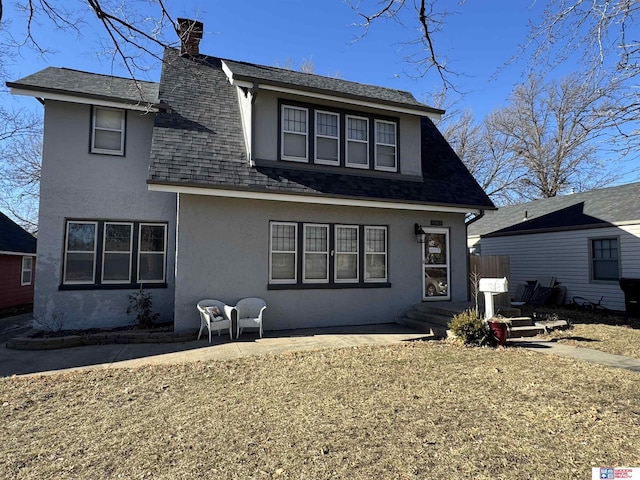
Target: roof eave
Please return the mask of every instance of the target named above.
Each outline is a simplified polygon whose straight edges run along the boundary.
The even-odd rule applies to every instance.
[[[223,185],[215,186],[209,184],[168,182],[149,179],[147,183],[149,190],[154,191],[236,198],[262,200],[282,201],[286,202],[329,205],[421,211],[435,211],[445,213],[457,213],[461,214],[474,213],[479,214],[481,210],[489,208],[484,206],[462,205],[456,205],[440,203],[414,202],[403,200],[384,199],[363,197],[354,197],[320,194],[275,191],[264,188],[259,189],[243,188]]]
[[[158,102],[145,102],[141,100],[138,103],[128,99],[103,95],[95,95],[51,88],[39,87],[12,82],[6,82],[7,87],[9,87],[11,95],[17,95],[30,96],[47,100],[52,100],[95,105],[108,107],[121,108],[126,108],[132,110],[158,112]]]

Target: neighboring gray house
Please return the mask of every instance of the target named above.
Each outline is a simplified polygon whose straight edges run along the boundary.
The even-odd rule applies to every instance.
[[[325,77],[167,49],[159,86],[130,80],[50,68],[8,85],[16,92],[45,99],[45,132],[38,255],[38,286],[34,308],[40,316],[63,310],[70,326],[121,325],[132,321],[125,313],[128,293],[142,286],[153,289],[154,307],[165,320],[173,319],[176,331],[198,328],[197,300],[213,297],[232,304],[242,297],[257,296],[266,299],[265,330],[390,322],[418,300],[467,300],[467,272],[465,214],[495,208],[430,120],[444,112],[418,103],[410,93]]]
[[[555,276],[558,282],[567,288],[567,301],[577,294],[595,302],[604,296],[603,303],[609,309],[625,311],[624,295],[619,285],[619,278],[640,278],[640,182],[626,185],[538,200],[523,204],[501,207],[497,211],[491,212],[468,226],[468,245],[473,253],[484,255],[506,255],[510,257],[511,280],[510,287],[513,294],[518,284],[544,276]]]

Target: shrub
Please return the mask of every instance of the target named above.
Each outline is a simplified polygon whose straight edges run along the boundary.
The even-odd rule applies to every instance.
[[[152,294],[146,291],[141,288],[139,291],[128,295],[129,304],[127,310],[127,314],[135,313],[137,322],[141,328],[151,328],[155,320],[159,317],[159,313],[151,313],[152,309]]]
[[[466,344],[479,346],[490,345],[494,345],[495,341],[494,337],[489,327],[479,316],[476,310],[472,309],[468,309],[461,313],[455,315],[449,325],[450,330]]]

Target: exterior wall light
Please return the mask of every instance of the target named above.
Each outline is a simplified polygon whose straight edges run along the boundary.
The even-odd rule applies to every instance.
[[[415,223],[414,227],[414,231],[416,238],[417,242],[421,244],[424,244],[426,240],[426,233],[418,223]]]

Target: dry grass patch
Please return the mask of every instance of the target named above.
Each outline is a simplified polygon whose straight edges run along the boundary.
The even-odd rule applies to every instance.
[[[464,478],[536,478],[589,479],[592,466],[640,466],[640,408],[637,399],[640,375],[518,349],[478,349],[454,347],[445,343],[414,342],[400,345],[301,352],[220,362],[2,379],[0,383],[0,478],[152,478],[281,479]]]

